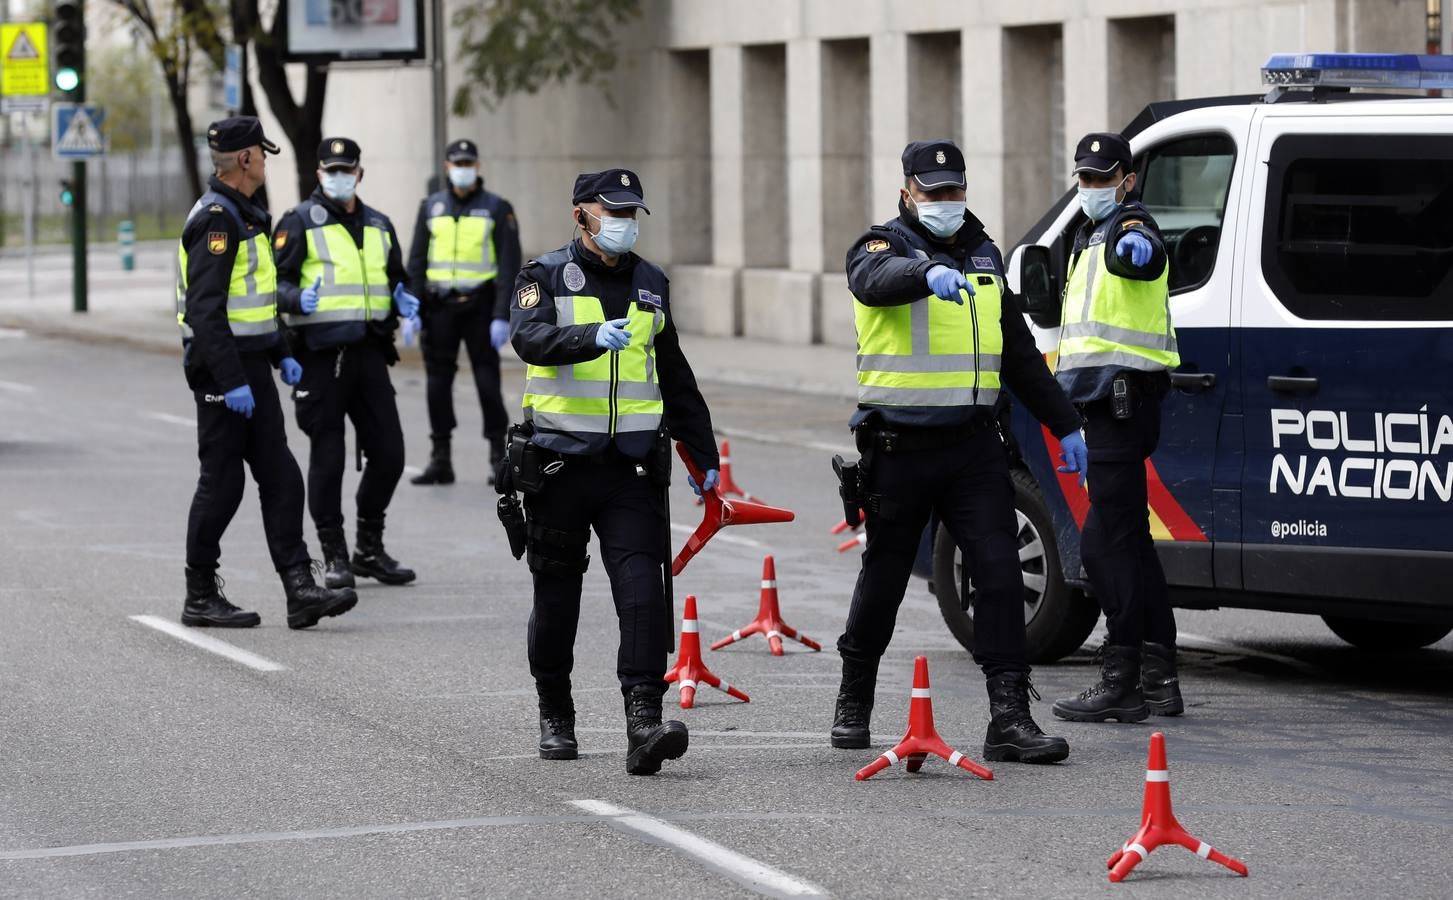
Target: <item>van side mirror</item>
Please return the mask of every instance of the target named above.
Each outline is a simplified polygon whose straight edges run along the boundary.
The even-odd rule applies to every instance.
[[[1038,245],[1023,245],[1014,252],[1013,276],[1016,282],[1021,311],[1028,315],[1037,326],[1048,328],[1058,327],[1061,320],[1061,292],[1054,273],[1050,248]]]

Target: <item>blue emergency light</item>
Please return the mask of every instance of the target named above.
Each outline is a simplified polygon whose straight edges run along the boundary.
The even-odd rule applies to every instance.
[[[1453,56],[1373,53],[1305,53],[1305,54],[1273,54],[1262,68],[1263,84],[1276,87],[1394,88],[1418,90],[1435,89],[1453,89]]]

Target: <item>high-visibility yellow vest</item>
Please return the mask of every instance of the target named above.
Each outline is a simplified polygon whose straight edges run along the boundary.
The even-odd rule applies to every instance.
[[[240,338],[268,336],[278,331],[276,300],[277,278],[271,244],[265,232],[259,231],[252,239],[240,241],[233,264],[226,305],[228,324],[233,335]],[[194,334],[187,322],[185,305],[187,288],[188,253],[184,244],[179,242],[176,287],[177,320],[184,340],[190,340]],[[203,210],[215,204],[223,206],[233,218],[240,233],[242,229],[240,216],[227,199],[209,191],[200,198],[188,217],[188,222]]]
[[[557,366],[528,366],[523,406],[525,418],[538,429],[584,434],[616,435],[627,432],[653,432],[658,429],[665,409],[657,380],[654,339],[665,326],[665,313],[659,308],[633,302],[626,330],[632,334],[629,346],[618,352],[607,352],[588,362]],[[562,327],[606,322],[600,298],[585,296],[563,296],[555,298],[556,324]]]
[[[346,226],[335,221],[323,225],[310,227],[306,231],[307,255],[300,271],[300,287],[307,287],[320,278],[318,307],[312,314],[284,314],[284,319],[292,328],[353,321],[383,320],[390,314],[392,301],[387,270],[387,261],[391,246],[391,236],[385,228],[372,225],[363,227],[363,247],[358,246]]]
[[[1180,364],[1176,336],[1169,310],[1168,263],[1156,281],[1144,281],[1121,277],[1107,270],[1107,255],[1113,251],[1113,241],[1101,240],[1082,251],[1072,264],[1064,297],[1061,330],[1055,371],[1111,367],[1153,372],[1175,368]]]
[[[427,282],[432,288],[468,290],[497,277],[497,263],[493,238],[494,220],[487,215],[468,215],[457,217],[443,213],[427,219],[430,236],[426,273]]]
[[[860,406],[913,407],[993,406],[999,397],[1003,341],[1000,323],[1002,293],[997,275],[969,272],[965,274],[976,290],[974,296],[960,290],[962,304],[941,300],[934,296],[897,306],[869,306],[854,298],[857,343],[858,397]]]

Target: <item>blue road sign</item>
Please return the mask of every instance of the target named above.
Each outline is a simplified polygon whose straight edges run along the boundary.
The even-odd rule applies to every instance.
[[[54,157],[62,159],[86,159],[105,155],[105,140],[101,130],[105,115],[103,108],[94,105],[57,103],[52,106],[53,114],[52,129]]]
[[[223,105],[230,110],[235,111],[241,108],[242,102],[242,48],[237,45],[228,45],[225,50],[223,91],[224,97]]]

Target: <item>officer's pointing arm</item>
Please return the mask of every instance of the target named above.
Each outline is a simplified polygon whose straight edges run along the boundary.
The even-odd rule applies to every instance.
[[[428,225],[428,202],[427,198],[420,204],[413,232],[410,250],[406,266],[408,282],[412,293],[422,301],[428,300],[426,274],[430,232]]]
[[[850,291],[862,303],[869,306],[885,306],[904,305],[924,298],[930,293],[925,280],[927,271],[935,265],[934,261],[915,257],[903,242],[890,232],[876,229],[868,232],[857,240],[847,254],[846,267]]]
[[[1115,226],[1109,241],[1115,248],[1108,255],[1107,270],[1115,275],[1133,280],[1154,281],[1160,277],[1167,264],[1167,255],[1163,240],[1154,222],[1142,213],[1131,210],[1122,214],[1122,218]],[[1144,265],[1136,267],[1129,255],[1122,256],[1118,251],[1118,245],[1125,236],[1131,234],[1138,235],[1148,241],[1152,249],[1151,255]]]
[[[215,211],[196,216],[183,232],[188,262],[185,308],[187,322],[193,332],[192,347],[216,384],[225,392],[247,384],[246,378],[227,317],[227,304],[238,241],[237,228],[231,216],[216,206]]]
[[[301,220],[296,211],[289,209],[280,219],[273,239],[275,264],[277,269],[277,304],[280,312],[299,314],[303,312],[300,300],[301,269],[306,259],[307,251],[306,233]]]
[[[537,264],[532,261],[524,267],[517,278],[510,312],[511,344],[521,359],[528,364],[544,366],[576,364],[594,359],[607,351],[595,345],[595,336],[600,324],[558,326],[555,322],[556,312],[554,299]]]
[[[679,339],[669,312],[669,297],[663,297],[663,308],[667,313],[664,328],[656,338],[654,347],[664,408],[664,422],[670,436],[684,444],[701,471],[721,468],[709,409],[700,391],[689,362],[680,346]]]
[[[513,286],[519,273],[522,256],[518,227],[515,214],[510,203],[501,199],[495,220],[496,225],[494,235],[497,271],[495,303],[493,309],[493,319],[509,319]]]

